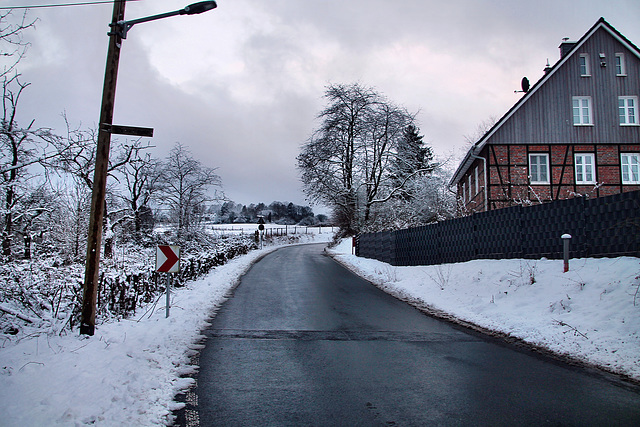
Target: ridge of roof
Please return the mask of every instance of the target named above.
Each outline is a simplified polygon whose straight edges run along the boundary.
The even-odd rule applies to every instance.
[[[527,93],[521,98],[470,148],[452,177],[448,185],[456,185],[480,152],[484,147],[488,139],[537,91],[572,55],[600,28],[604,28],[614,37],[640,58],[640,49],[623,35],[602,17],[571,47],[571,49],[563,56],[535,83],[531,87]]]

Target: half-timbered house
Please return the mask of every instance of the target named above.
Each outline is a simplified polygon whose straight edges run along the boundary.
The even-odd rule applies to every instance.
[[[547,66],[544,76],[530,88],[523,84],[525,95],[472,146],[459,166],[449,184],[456,186],[461,211],[466,213],[491,210],[518,204],[532,204],[578,196],[596,197],[640,189],[640,117],[638,111],[638,102],[640,94],[640,50],[602,17],[590,30],[576,42],[564,40],[560,46],[560,59],[552,66]]]

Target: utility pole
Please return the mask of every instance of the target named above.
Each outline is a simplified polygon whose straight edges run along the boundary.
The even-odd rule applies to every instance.
[[[197,2],[175,11],[151,16],[124,22],[124,15],[126,0],[113,0],[114,4],[109,43],[107,57],[98,135],[90,217],[88,236],[80,333],[86,335],[94,335],[95,326],[97,291],[99,280],[99,266],[102,234],[105,206],[105,198],[111,138],[112,133],[151,137],[154,129],[113,125],[113,116],[116,86],[121,45],[123,39],[127,38],[127,33],[133,25],[178,15],[195,15],[217,8],[216,2],[212,0]]]
[[[99,280],[99,266],[102,234],[105,206],[106,185],[111,137],[111,126],[113,122],[113,116],[116,86],[122,38],[115,30],[109,33],[109,41],[102,98],[96,154],[96,159],[92,193],[92,200],[88,236],[81,323],[80,333],[86,335],[94,335],[95,329],[96,306],[97,292]],[[126,0],[114,0],[112,24],[124,20]]]

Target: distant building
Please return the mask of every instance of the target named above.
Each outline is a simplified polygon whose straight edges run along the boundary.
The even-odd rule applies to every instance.
[[[640,50],[606,21],[602,17],[577,43],[564,40],[560,46],[560,59],[552,66],[545,67],[545,75],[529,89],[523,81],[524,96],[489,130],[471,147],[449,183],[456,186],[460,211],[466,213],[485,211],[520,204],[533,204],[579,196],[597,197],[623,192],[640,190],[640,119],[638,109],[640,90]]]

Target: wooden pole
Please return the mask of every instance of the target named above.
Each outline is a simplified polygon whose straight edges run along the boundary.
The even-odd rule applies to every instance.
[[[108,130],[113,123],[113,115],[116,86],[121,44],[122,40],[120,36],[111,32],[109,41],[101,106],[96,154],[96,160],[93,183],[90,219],[88,235],[81,323],[80,334],[93,335],[95,330],[96,301],[99,278],[99,266],[105,202],[106,185],[111,135]],[[124,15],[126,0],[114,0],[112,23],[124,20]]]

